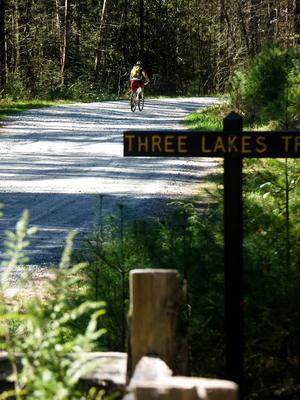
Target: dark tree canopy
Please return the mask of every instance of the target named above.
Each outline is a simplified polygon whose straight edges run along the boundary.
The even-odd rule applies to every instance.
[[[9,95],[53,97],[64,95],[91,93],[119,95],[127,91],[128,85],[128,70],[138,58],[143,58],[152,79],[151,91],[158,94],[207,94],[225,89],[228,79],[236,68],[259,52],[264,42],[271,40],[285,48],[294,47],[299,44],[300,26],[300,2],[296,0],[193,0],[76,0],[0,0],[0,85]]]

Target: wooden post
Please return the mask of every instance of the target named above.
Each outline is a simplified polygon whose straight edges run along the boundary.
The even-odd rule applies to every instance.
[[[224,160],[224,268],[225,290],[224,294],[225,308],[225,330],[226,352],[226,378],[235,382],[240,386],[240,396],[242,399],[243,371],[243,265],[243,223],[242,190],[242,169],[243,163],[241,157],[235,158],[226,157]],[[231,112],[224,120],[224,132],[229,132],[233,134],[241,134],[243,125],[242,119],[238,114]]]
[[[137,382],[133,392],[135,395],[134,400],[238,400],[238,388],[236,384],[229,381],[203,378],[181,377],[174,377],[164,378],[151,381],[143,381]],[[126,398],[123,400],[130,400],[130,398]]]
[[[196,387],[188,385],[187,387],[183,386],[178,388],[176,387],[165,387],[164,384],[157,383],[152,387],[136,387],[136,400],[207,400],[207,397],[205,395],[200,397],[197,392],[198,392]]]
[[[175,270],[151,269],[142,269],[130,271],[130,307],[128,319],[129,325],[129,354],[128,375],[131,376],[139,360],[145,355],[156,355],[162,359],[173,371],[175,370],[176,348],[176,333],[177,315],[179,306],[180,296],[179,273]]]

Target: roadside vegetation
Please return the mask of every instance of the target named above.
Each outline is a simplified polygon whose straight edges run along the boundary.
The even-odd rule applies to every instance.
[[[69,235],[58,269],[50,272],[51,278],[43,282],[43,286],[37,285],[31,277],[31,271],[25,267],[29,260],[25,253],[29,243],[29,239],[35,232],[35,228],[28,228],[29,213],[26,210],[16,227],[16,232],[6,232],[7,239],[5,243],[5,260],[1,265],[0,288],[0,351],[6,351],[11,367],[11,374],[8,379],[6,391],[1,387],[0,399],[42,399],[46,400],[55,399],[79,399],[99,400],[103,398],[104,392],[91,388],[87,390],[82,389],[80,379],[98,365],[93,361],[87,361],[85,353],[99,348],[99,340],[106,331],[97,323],[105,312],[105,305],[103,301],[92,301],[87,298],[85,279],[82,271],[86,264],[71,264],[71,252],[74,233]],[[16,275],[15,268],[23,267],[23,273]]]
[[[283,399],[299,395],[300,388],[298,384],[300,376],[299,362],[300,358],[299,291],[300,276],[299,263],[299,254],[300,164],[299,159],[244,159],[244,248],[245,270],[245,321],[246,369],[249,398],[274,399],[278,398]],[[284,51],[278,47],[267,44],[263,51],[242,68],[236,72],[229,83],[229,99],[225,104],[201,111],[190,116],[187,121],[188,126],[196,129],[207,130],[212,128],[222,130],[222,119],[233,109],[243,117],[245,130],[294,130],[300,128],[299,109],[300,89],[299,50]],[[222,215],[222,197],[218,199],[213,212]],[[214,197],[221,194],[219,188],[213,191]],[[214,229],[222,224],[219,216],[219,223]]]
[[[18,113],[31,109],[44,107],[67,103],[71,101],[61,100],[52,101],[48,100],[41,100],[37,99],[31,100],[12,99],[12,98],[7,97],[3,99],[0,99],[0,120],[5,119],[8,115],[12,115]]]

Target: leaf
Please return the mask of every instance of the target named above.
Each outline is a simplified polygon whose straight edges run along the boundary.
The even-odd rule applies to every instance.
[[[0,317],[0,321],[8,321],[10,322],[14,320],[18,320],[22,321],[23,320],[27,320],[29,318],[28,315],[24,314],[14,313],[8,313],[6,314],[1,314]]]

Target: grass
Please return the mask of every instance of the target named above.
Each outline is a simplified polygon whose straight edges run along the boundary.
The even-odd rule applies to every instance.
[[[31,109],[44,107],[56,105],[70,103],[70,101],[60,100],[55,101],[45,100],[14,100],[7,98],[9,99],[0,99],[0,120],[4,120],[7,116],[11,115]]]
[[[219,105],[211,106],[197,111],[187,116],[184,122],[187,128],[192,130],[209,131],[223,131],[223,119],[232,111],[227,103]],[[244,130],[266,131],[277,130],[281,128],[280,121],[270,121],[266,124],[261,124],[256,121],[250,120],[243,116],[243,122]]]
[[[200,109],[199,111],[192,113],[186,117],[185,121],[185,125],[192,130],[195,129],[203,131],[218,131],[223,130],[223,118],[229,113],[227,113],[224,105],[215,105],[217,106],[208,107],[204,109]]]

